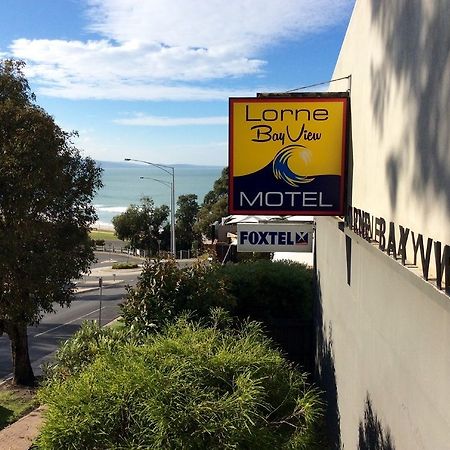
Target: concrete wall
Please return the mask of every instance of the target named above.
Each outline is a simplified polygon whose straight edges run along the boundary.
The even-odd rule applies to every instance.
[[[450,449],[450,296],[420,277],[417,271],[379,250],[378,246],[357,235],[338,218],[317,218],[316,263],[320,296],[318,306],[318,369],[330,398],[328,414],[337,446],[347,449],[420,449],[441,450]],[[357,0],[333,78],[351,75],[351,146],[349,182],[350,187],[349,204],[429,238],[450,246],[450,2],[446,0]],[[334,91],[347,90],[349,84],[346,80],[330,85]],[[410,238],[408,258],[412,247]]]
[[[382,217],[389,217],[394,221],[435,239],[450,243],[450,119],[450,2],[446,0],[362,0],[357,2],[337,64],[333,78],[352,75],[351,88],[353,163],[353,180],[352,203]],[[330,85],[333,90],[347,90],[347,80]]]

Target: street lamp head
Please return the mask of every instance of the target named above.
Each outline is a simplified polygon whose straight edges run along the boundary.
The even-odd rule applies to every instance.
[[[176,256],[176,249],[175,226],[175,167],[163,164],[160,164],[147,161],[129,158],[124,158],[125,161],[129,161],[138,162],[150,165],[158,168],[170,175],[171,175],[173,181],[169,182],[153,178],[140,176],[141,179],[147,178],[155,180],[168,186],[171,188],[171,246],[172,252],[175,258]]]

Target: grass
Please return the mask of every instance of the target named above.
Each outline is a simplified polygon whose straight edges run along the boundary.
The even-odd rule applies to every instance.
[[[118,240],[118,239],[114,231],[106,231],[94,230],[90,232],[90,235],[91,239],[98,240]]]
[[[23,387],[15,386],[9,383],[0,386],[0,429],[2,429],[14,422],[32,410],[37,406],[37,402],[35,399],[35,390],[33,389]]]

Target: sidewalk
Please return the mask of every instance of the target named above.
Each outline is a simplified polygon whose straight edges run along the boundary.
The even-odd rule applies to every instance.
[[[0,446],[1,450],[28,450],[39,434],[39,430],[43,422],[43,415],[44,407],[40,407],[27,415],[0,431]]]

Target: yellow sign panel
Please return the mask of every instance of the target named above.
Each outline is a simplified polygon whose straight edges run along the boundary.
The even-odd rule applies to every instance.
[[[342,214],[343,210],[347,104],[348,98],[347,93],[324,98],[323,94],[318,97],[296,97],[234,98],[230,99],[230,184],[229,207],[231,213],[254,213],[302,215],[318,214],[335,215]]]

